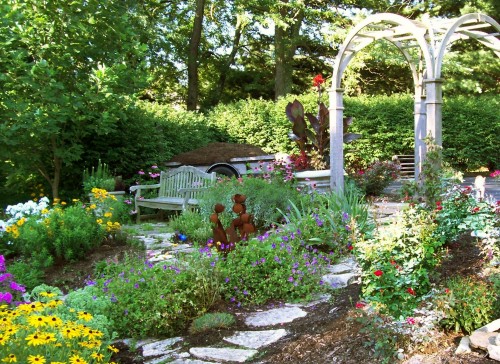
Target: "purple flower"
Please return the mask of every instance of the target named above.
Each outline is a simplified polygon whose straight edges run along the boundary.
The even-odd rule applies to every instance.
[[[0,302],[4,301],[8,304],[10,304],[12,301],[13,296],[12,295],[10,292],[0,292]]]
[[[119,301],[117,299],[115,295],[115,294],[112,294],[110,298],[110,301],[114,303]]]
[[[248,295],[248,291],[246,290],[244,290],[243,293],[244,295]]]
[[[134,288],[138,289],[139,288],[139,284],[137,283],[135,283],[134,286]]]
[[[288,279],[289,282],[293,282],[294,280],[294,279],[291,275]]]
[[[6,270],[5,263],[5,259],[3,255],[0,255],[0,272],[4,272]]]
[[[137,172],[139,175],[143,175],[146,173],[142,170],[141,170]]]
[[[234,296],[230,298],[230,302],[235,302],[236,300],[236,299]]]
[[[228,283],[230,280],[230,278],[228,277],[225,278],[225,283]]]
[[[12,276],[12,274],[8,273],[3,273],[5,274],[1,274],[0,277],[0,282],[6,281],[6,280],[11,278]]]
[[[265,258],[261,258],[260,261],[260,263],[263,263],[261,264],[265,263],[266,259]]]
[[[347,212],[343,212],[342,215],[342,221],[345,222],[349,219],[349,214]]]
[[[26,291],[25,287],[13,281],[11,283],[10,281],[10,286],[11,290],[22,292],[24,293]]]

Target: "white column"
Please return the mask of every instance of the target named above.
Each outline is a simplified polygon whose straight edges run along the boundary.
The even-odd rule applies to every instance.
[[[425,158],[426,146],[424,140],[426,136],[426,99],[424,95],[422,95],[422,90],[421,86],[415,87],[414,104],[414,141],[415,149],[414,147],[415,170],[415,181],[417,181],[420,173],[422,169],[422,162]]]
[[[443,79],[429,79],[424,81],[426,86],[426,111],[427,115],[426,128],[426,136],[431,134],[435,142],[438,146],[442,146],[442,85]]]
[[[343,93],[344,89],[340,88],[332,89],[329,92],[329,100],[330,106],[329,111],[330,133],[330,187],[332,191],[339,192],[343,191],[344,187],[344,167],[343,144]]]

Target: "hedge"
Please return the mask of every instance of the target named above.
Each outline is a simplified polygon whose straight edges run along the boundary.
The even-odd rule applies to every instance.
[[[500,134],[499,99],[491,96],[473,97],[449,97],[445,95],[443,107],[443,143],[445,160],[455,168],[463,171],[472,170],[486,166],[491,170],[500,168]],[[377,159],[389,159],[396,154],[413,154],[414,138],[413,95],[405,95],[348,97],[344,98],[344,115],[353,116],[355,120],[349,131],[362,134],[362,138],[345,147],[347,157],[357,156],[367,162]],[[304,104],[306,111],[315,113],[317,106],[317,94],[306,94],[298,96],[291,95],[276,102],[252,99],[239,101],[232,104],[217,106],[205,115],[209,126],[218,129],[225,141],[254,144],[269,153],[283,152],[290,153],[296,151],[295,144],[288,139],[288,134],[291,130],[291,124],[287,119],[284,111],[287,103],[297,98]],[[326,95],[322,101],[327,103]]]

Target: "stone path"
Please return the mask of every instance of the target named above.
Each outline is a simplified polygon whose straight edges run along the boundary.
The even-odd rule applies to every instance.
[[[137,348],[138,355],[142,355],[145,364],[159,364],[164,363],[185,364],[242,363],[257,356],[259,351],[285,337],[289,334],[286,328],[286,324],[313,313],[314,305],[330,299],[330,295],[321,295],[315,301],[304,304],[286,304],[282,307],[246,314],[244,321],[248,329],[244,331],[236,331],[230,336],[224,337],[223,341],[212,347],[186,347],[182,337],[169,338],[164,340],[150,339],[134,342],[129,339],[122,340],[128,345]],[[165,224],[153,224],[150,231],[139,231],[132,237],[141,240],[145,245],[150,262],[161,262],[175,259],[175,253],[191,253],[194,249],[186,244],[172,244],[174,234],[160,232]],[[323,276],[323,280],[335,288],[342,288],[359,280],[360,270],[353,258],[349,258],[340,263],[329,267],[328,273]],[[137,229],[137,225],[124,229]]]

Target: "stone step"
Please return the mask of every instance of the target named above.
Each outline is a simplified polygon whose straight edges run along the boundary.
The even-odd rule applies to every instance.
[[[198,358],[205,360],[214,360],[222,362],[233,362],[242,363],[250,359],[258,353],[258,350],[248,349],[220,348],[204,347],[195,347],[190,349],[189,348],[189,353]]]
[[[235,333],[229,337],[225,337],[223,340],[232,344],[245,347],[251,349],[258,349],[269,345],[277,341],[288,334],[285,329],[278,329],[276,330],[252,331],[239,331]]]

